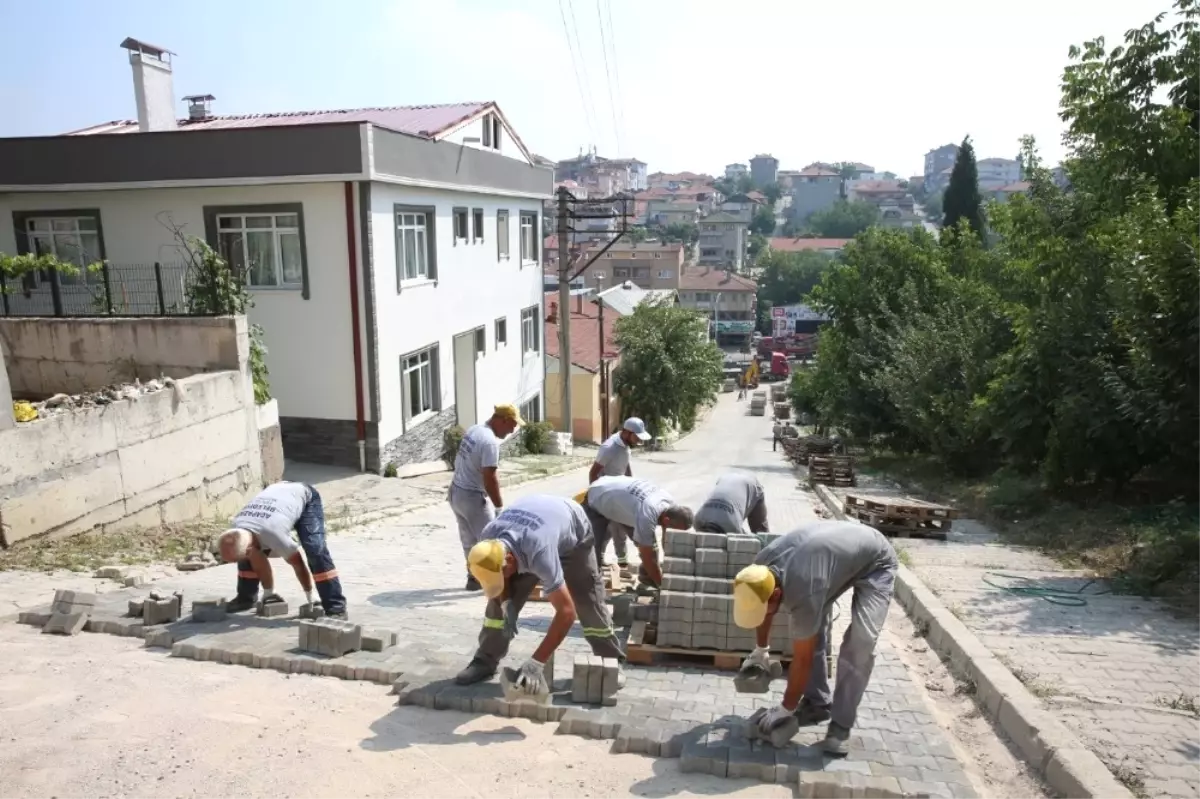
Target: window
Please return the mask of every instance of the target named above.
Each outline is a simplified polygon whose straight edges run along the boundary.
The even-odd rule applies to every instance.
[[[435,237],[433,228],[435,217],[433,208],[414,207],[394,205],[397,290],[404,281],[432,279],[437,278]]]
[[[614,258],[613,253],[609,252],[604,254],[606,259],[610,259]]]
[[[494,325],[495,331],[494,331],[496,346],[497,350],[502,346],[506,346],[507,342],[507,317],[501,317],[495,320]]]
[[[657,275],[658,279],[670,279],[673,275],[673,270],[658,270]]]
[[[661,258],[661,253],[656,253],[658,252],[654,253],[653,254],[653,258],[657,259]]]
[[[468,240],[468,213],[466,208],[455,208],[453,211],[453,233],[455,245],[460,239],[465,242]]]
[[[625,279],[629,277],[629,268],[616,267],[613,271],[614,275],[614,278],[621,279]]]
[[[537,422],[541,421],[540,413],[541,407],[540,398],[540,394],[536,394],[525,402],[521,404],[519,409],[522,419],[531,422]]]
[[[537,212],[520,212],[520,255],[523,263],[538,262],[538,244],[536,235],[537,227]]]
[[[510,259],[509,233],[509,212],[506,210],[497,210],[497,237],[498,259],[506,260]]]
[[[438,347],[435,345],[402,358],[402,388],[404,408],[404,417],[406,425],[424,414],[430,413],[436,410],[437,400]]]
[[[493,131],[491,117],[490,115],[485,115],[482,121],[482,144],[484,148],[492,148],[492,135]]]
[[[632,277],[635,279],[644,279],[649,277],[649,269],[645,267],[636,267],[631,270]]]
[[[255,288],[302,287],[304,283],[304,269],[299,211],[280,213],[255,212],[249,210],[243,213],[215,213],[219,252],[233,269],[244,273],[250,286]]]
[[[475,353],[477,357],[485,355],[486,351],[486,332],[485,328],[481,327],[474,331],[474,337]]]
[[[532,306],[521,311],[521,332],[522,352],[526,354],[539,352],[538,307]]]
[[[497,150],[501,150],[502,130],[502,125],[498,117],[492,115],[491,119],[492,131],[492,147]]]
[[[472,220],[473,224],[472,235],[472,242],[484,242],[484,214],[483,209],[476,208],[472,210]]]
[[[696,292],[695,297],[696,301],[701,302],[706,302],[711,300],[711,294],[708,292]]]
[[[67,285],[86,283],[89,275],[82,268],[102,260],[103,254],[98,211],[63,211],[45,215],[14,213],[14,229],[25,233],[24,237],[18,239],[18,252],[22,254],[51,255],[59,260],[82,267],[78,275],[70,276],[59,273],[60,284]],[[27,274],[24,285],[26,289],[36,288],[40,279],[49,279],[49,274],[45,272]]]

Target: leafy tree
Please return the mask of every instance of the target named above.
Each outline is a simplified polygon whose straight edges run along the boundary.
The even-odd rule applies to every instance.
[[[746,194],[755,189],[755,185],[750,174],[744,174],[739,176],[735,182],[735,193],[742,194]]]
[[[789,218],[784,222],[780,232],[781,236],[789,238],[794,238],[798,236],[801,229],[800,224],[793,219]]]
[[[770,207],[758,207],[755,211],[751,219],[749,226],[749,231],[765,236],[770,235],[775,230],[775,218],[774,213]]]
[[[767,248],[768,242],[766,237],[757,233],[752,233],[748,245],[748,255],[753,260],[757,259],[760,254]]]
[[[817,212],[809,217],[808,224],[820,237],[831,238],[852,238],[876,223],[879,218],[879,211],[876,206],[863,202],[847,202],[843,200],[828,208]]]
[[[658,233],[660,238],[667,242],[681,242],[690,246],[698,241],[699,234],[697,225],[692,223],[672,223],[663,228],[659,229]]]
[[[770,206],[774,207],[784,191],[778,182],[773,182],[763,187],[762,192],[765,195]]]
[[[624,240],[631,243],[638,243],[644,241],[650,237],[651,233],[646,227],[640,226],[630,226],[624,234]]]
[[[960,220],[966,220],[974,232],[979,236],[984,236],[984,227],[981,197],[979,193],[977,167],[972,143],[969,136],[962,141],[943,200],[943,229],[956,229]]]
[[[614,373],[614,386],[627,413],[641,417],[653,431],[661,430],[665,423],[684,424],[693,419],[699,407],[715,398],[723,379],[723,354],[716,344],[708,340],[708,318],[692,310],[672,305],[643,303],[631,314],[616,320],[615,341],[621,352],[621,363]]]
[[[756,262],[762,271],[759,278],[758,297],[759,305],[778,306],[802,302],[832,268],[835,262],[832,256],[818,251],[787,252],[769,249]]]
[[[935,192],[927,197],[923,203],[923,207],[927,215],[931,220],[940,221],[943,215],[943,202],[944,192]]]

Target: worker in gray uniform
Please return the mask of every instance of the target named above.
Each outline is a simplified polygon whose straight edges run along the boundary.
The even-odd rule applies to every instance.
[[[744,532],[743,524],[748,522],[752,534],[769,532],[764,490],[759,480],[754,475],[743,472],[729,472],[719,477],[712,492],[695,514],[694,529],[699,532],[739,534]]]
[[[596,562],[592,527],[583,508],[572,499],[545,494],[525,496],[506,508],[484,529],[481,540],[471,548],[468,557],[469,567],[488,599],[475,658],[455,678],[459,684],[470,684],[491,678],[508,650],[511,638],[517,634],[517,617],[534,587],[541,582],[543,594],[554,608],[554,616],[541,643],[521,668],[515,684],[531,694],[544,693],[551,687],[544,683],[544,666],[578,618],[585,638],[596,655],[624,660],[625,656],[616,637],[606,603],[606,593]]]
[[[677,504],[669,494],[643,478],[623,477],[600,477],[585,491],[575,497],[583,506],[596,534],[597,559],[601,564],[607,543],[607,531],[615,525],[622,526],[627,537],[631,538],[638,550],[641,563],[639,577],[655,586],[661,585],[662,573],[658,561],[656,528],[684,530],[691,528],[693,513],[689,508]]]
[[[767,734],[793,713],[803,727],[830,719],[823,747],[832,756],[847,755],[851,730],[872,671],[876,644],[885,622],[893,592],[898,563],[896,553],[886,538],[874,528],[852,522],[816,521],[801,526],[762,549],[753,564],[742,570],[734,580],[734,621],[741,628],[756,629],[757,647],[743,664],[743,668],[769,669],[768,650],[772,621],[781,604],[789,611],[793,644],[792,659],[782,703],[763,715],[759,728]],[[831,631],[828,619],[834,602],[852,588],[851,620],[839,651],[835,691],[830,692],[825,656]]]
[[[515,431],[523,423],[518,410],[513,404],[495,405],[493,415],[485,422],[471,426],[464,434],[455,457],[454,472],[448,495],[448,500],[457,522],[464,558],[479,539],[483,529],[503,506],[497,472],[501,442]],[[479,584],[468,571],[466,590],[479,590]]]
[[[630,461],[631,450],[650,440],[652,436],[647,432],[644,421],[637,417],[629,417],[623,424],[622,429],[605,440],[599,449],[589,474],[589,484],[593,483],[602,476],[632,476]],[[603,537],[607,538],[611,536],[617,556],[618,566],[623,569],[628,568],[627,551],[627,537],[622,527],[617,526]],[[598,531],[594,531],[598,538],[602,535]],[[601,552],[600,557],[602,562],[605,553]]]

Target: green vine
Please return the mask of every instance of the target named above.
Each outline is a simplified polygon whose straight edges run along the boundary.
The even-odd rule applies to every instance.
[[[20,291],[20,283],[25,276],[39,271],[56,272],[63,276],[72,277],[79,275],[83,271],[90,273],[100,272],[103,268],[103,263],[97,262],[82,268],[73,263],[60,260],[51,254],[36,255],[32,254],[10,255],[0,252],[0,289],[0,293],[13,293],[8,284],[10,279],[17,281],[18,287],[15,291]]]

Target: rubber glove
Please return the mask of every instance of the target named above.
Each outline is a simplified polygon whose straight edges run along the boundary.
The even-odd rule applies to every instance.
[[[527,694],[534,695],[545,693],[549,693],[549,687],[546,683],[545,676],[545,664],[531,657],[522,664],[514,684]]]
[[[768,647],[756,647],[748,657],[744,661],[741,668],[743,671],[750,667],[757,667],[769,672],[770,668],[769,651]]]
[[[770,710],[759,719],[758,725],[760,732],[768,736],[774,728],[789,717],[793,715],[793,712],[787,709],[781,704]]]
[[[502,611],[504,618],[504,632],[507,638],[510,640],[518,635],[517,614],[515,606],[510,599],[502,602]]]
[[[307,604],[314,605],[313,592],[311,589],[305,591],[305,600]]]

